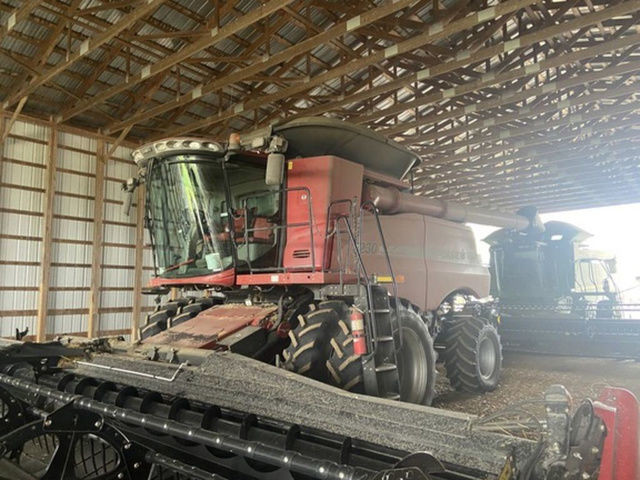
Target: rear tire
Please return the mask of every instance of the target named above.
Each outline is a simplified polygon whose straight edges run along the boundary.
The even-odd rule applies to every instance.
[[[427,405],[431,405],[435,396],[436,376],[436,355],[433,340],[424,321],[414,311],[402,308],[400,312],[400,325],[402,329],[403,344],[397,355],[398,366],[400,378],[400,390],[401,400],[412,403]]]
[[[426,325],[417,313],[404,307],[400,307],[400,328],[402,328],[403,346],[397,353],[397,362],[400,381],[400,401],[428,405],[432,403],[435,394],[436,374],[436,354],[431,336]],[[331,383],[343,389],[356,393],[364,393],[363,371],[361,357],[354,354],[353,341],[348,316],[339,321],[340,329],[336,337],[331,340],[333,351],[327,363]]]
[[[500,338],[495,326],[475,314],[471,314],[452,319],[447,322],[441,335],[445,349],[443,357],[448,379],[453,387],[458,391],[475,392],[486,392],[496,390],[500,380],[502,363],[502,350]]]

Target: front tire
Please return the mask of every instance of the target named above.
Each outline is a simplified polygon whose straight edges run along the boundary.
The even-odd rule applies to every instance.
[[[308,313],[298,316],[298,325],[289,332],[290,344],[283,352],[284,366],[287,370],[327,383],[329,377],[326,366],[326,362],[329,357],[331,349],[330,341],[336,334],[341,312],[347,310],[346,303],[337,301],[326,301],[320,303],[317,308],[312,304]]]
[[[478,315],[464,312],[447,321],[442,334],[442,343],[445,348],[443,357],[448,379],[453,387],[458,391],[475,392],[486,392],[495,390],[499,384],[502,366],[502,350],[500,338],[495,326]]]

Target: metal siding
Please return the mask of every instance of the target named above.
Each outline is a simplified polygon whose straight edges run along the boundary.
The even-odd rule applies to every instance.
[[[0,215],[0,232],[10,235],[37,238],[41,236],[42,218],[34,215],[17,213],[17,211],[40,213],[42,209],[43,193],[19,188],[22,186],[34,189],[42,189],[45,169],[40,166],[46,164],[47,146],[41,142],[48,138],[48,128],[16,120],[10,133],[15,136],[28,137],[33,139],[8,137],[4,143],[1,182],[16,185],[16,187],[0,187],[0,207],[11,211],[3,211]],[[14,337],[16,329],[23,330],[27,327],[32,334],[35,328],[35,312],[38,296],[36,287],[39,283],[40,265],[4,264],[9,263],[25,262],[32,263],[39,262],[41,242],[37,240],[5,238],[0,239],[0,285],[3,289],[0,293],[0,311],[4,312],[0,320],[0,336]],[[33,165],[16,164],[10,160],[25,162]]]
[[[4,262],[9,261],[39,262],[40,256],[41,241],[32,240],[0,239],[0,261]]]
[[[44,189],[48,156],[49,129],[45,126],[17,120],[10,133],[24,138],[9,137],[4,146],[1,181],[17,186],[0,188],[0,206],[6,211],[0,212],[0,233],[33,238],[22,239],[0,238],[0,299],[0,310],[5,312],[0,318],[0,336],[13,337],[17,328],[29,327],[30,334],[35,334],[40,265],[11,265],[6,262],[40,262],[44,193],[19,188]],[[56,194],[54,200],[52,225],[54,242],[52,246],[51,289],[48,296],[49,310],[57,310],[47,318],[47,333],[56,334],[84,332],[87,327],[87,313],[77,313],[88,309],[90,297],[91,269],[94,205],[96,155],[97,139],[59,131],[58,136]],[[130,326],[133,301],[133,272],[135,237],[135,221],[135,206],[129,218],[123,215],[121,182],[136,174],[135,164],[129,160],[131,149],[119,146],[106,164],[104,241],[107,245],[102,247],[102,264],[109,266],[119,266],[124,268],[102,267],[101,309],[121,309],[100,313],[100,330],[127,330]],[[153,297],[143,296],[143,309],[153,305]],[[146,249],[144,253],[145,265],[152,265],[151,253]],[[6,210],[20,210],[37,213],[39,215],[21,214]],[[143,271],[144,284],[149,282],[150,271]],[[33,165],[16,164],[10,160],[32,163]],[[149,242],[145,232],[145,245]]]
[[[58,242],[52,247],[52,263],[65,265],[51,268],[51,286],[52,290],[49,294],[49,309],[62,310],[89,308],[89,292],[85,290],[56,291],[56,288],[74,288],[85,289],[89,287],[91,282],[91,246],[93,231],[94,201],[88,198],[73,197],[57,194],[54,200],[54,214],[63,218],[53,218],[53,237],[63,240],[72,240],[76,243]],[[95,151],[96,141],[76,135],[61,132],[58,137],[57,164],[58,170],[56,191],[81,196],[93,196],[95,179],[86,174],[93,175],[95,170],[95,155],[70,149],[64,147],[90,151]],[[87,329],[87,313],[82,313],[56,314],[48,318],[48,333],[56,334],[81,332]]]
[[[121,187],[122,182],[136,174],[136,169],[134,163],[129,161],[131,150],[127,148],[118,147],[106,164],[105,201],[104,219],[106,223],[104,230],[104,242],[118,246],[103,246],[103,261],[105,265],[126,267],[128,268],[104,268],[103,273],[103,290],[101,294],[102,305],[111,308],[122,308],[121,312],[102,313],[100,319],[100,326],[103,331],[130,329],[133,301],[134,258],[135,252],[135,208],[131,208],[131,216],[126,216],[123,211],[122,204],[125,195]],[[111,288],[119,289],[127,287],[132,290],[107,290]],[[116,222],[116,226],[108,222]]]
[[[0,265],[0,287],[32,287],[38,284],[39,272],[39,266]],[[13,310],[13,308],[7,307],[3,304],[2,306],[2,310]],[[25,292],[15,292],[17,297],[23,296]],[[35,303],[30,307],[35,309]]]
[[[39,237],[41,232],[42,218],[35,216],[3,212],[0,215],[0,228],[3,233],[9,233],[13,235],[27,236],[31,237],[34,236]],[[4,241],[1,238],[0,241]]]

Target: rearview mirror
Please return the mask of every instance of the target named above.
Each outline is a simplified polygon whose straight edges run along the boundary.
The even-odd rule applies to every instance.
[[[133,194],[139,184],[139,180],[135,178],[128,178],[122,185],[122,189],[125,193],[125,198],[123,204],[123,214],[126,216],[130,216],[130,212],[132,204],[133,198]]]
[[[285,158],[283,154],[279,153],[270,153],[267,157],[267,161],[265,175],[265,181],[266,185],[271,186],[276,186],[281,184],[283,179],[284,171]]]

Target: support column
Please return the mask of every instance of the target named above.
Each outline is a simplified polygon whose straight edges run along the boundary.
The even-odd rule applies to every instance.
[[[139,329],[142,305],[142,283],[144,244],[144,213],[145,191],[144,185],[140,185],[137,190],[138,195],[137,199],[136,218],[135,253],[134,281],[133,290],[133,306],[131,324],[131,341],[135,342],[139,340]]]
[[[99,335],[100,329],[99,320],[100,298],[100,292],[102,284],[102,257],[104,206],[104,191],[106,160],[106,146],[103,138],[98,138],[97,146],[95,182],[93,235],[92,250],[91,275],[90,298],[87,334],[88,338],[94,338]]]
[[[4,138],[4,131],[6,127],[7,123],[5,116],[3,111],[0,111],[0,138]],[[1,181],[2,169],[2,165],[4,158],[4,150],[5,142],[0,142],[0,179]]]
[[[56,125],[53,122],[50,126],[50,136],[48,144],[48,156],[46,168],[45,190],[44,195],[42,236],[40,261],[41,266],[38,301],[36,331],[36,342],[44,342],[46,338],[47,323],[48,301],[50,286],[50,275],[53,235],[52,229],[57,170],[57,163],[58,133]]]

